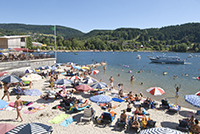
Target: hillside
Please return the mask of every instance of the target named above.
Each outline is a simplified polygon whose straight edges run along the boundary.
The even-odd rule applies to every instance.
[[[11,23],[9,24],[0,24],[0,30],[9,30],[14,31],[20,33],[32,34],[35,33],[42,34],[40,33],[45,34],[54,34],[53,30],[51,30],[52,25],[33,25],[19,24]],[[60,36],[62,36],[67,39],[68,38],[70,38],[74,36],[76,37],[83,36],[84,34],[84,33],[78,30],[62,26],[56,26],[57,35]]]

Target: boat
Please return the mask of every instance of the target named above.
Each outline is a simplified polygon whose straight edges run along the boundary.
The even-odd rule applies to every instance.
[[[173,64],[184,64],[185,62],[185,60],[181,60],[180,57],[176,56],[169,56],[161,55],[163,56],[158,56],[156,57],[152,56],[148,58],[150,59],[152,63],[158,63]]]
[[[136,58],[138,59],[141,59],[141,56],[139,55],[138,54]]]

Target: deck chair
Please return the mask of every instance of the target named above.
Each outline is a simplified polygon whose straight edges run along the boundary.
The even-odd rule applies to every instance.
[[[101,122],[104,123],[108,124],[112,122],[114,119],[116,115],[114,113],[114,116],[110,116],[112,115],[108,112],[103,112],[102,117],[103,115]]]
[[[81,123],[83,121],[81,120],[86,120],[90,121],[94,119],[95,113],[95,111],[91,108],[85,108],[84,111],[84,116],[80,118]]]
[[[13,88],[13,92],[18,95],[24,95],[24,91],[18,86],[15,88]]]

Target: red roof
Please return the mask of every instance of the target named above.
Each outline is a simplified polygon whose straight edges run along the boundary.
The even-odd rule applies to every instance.
[[[28,50],[28,52],[34,52],[34,50],[32,50],[25,48],[13,48],[14,50],[19,51],[27,52],[27,49]]]

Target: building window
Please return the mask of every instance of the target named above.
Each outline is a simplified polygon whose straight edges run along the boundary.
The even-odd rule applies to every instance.
[[[25,38],[22,37],[21,40],[21,42],[25,42]]]

